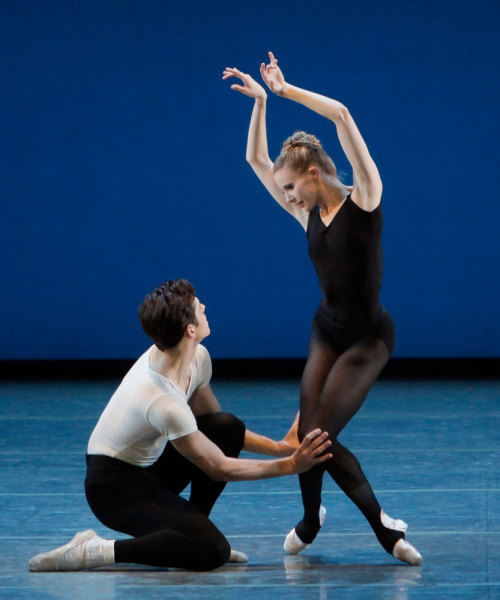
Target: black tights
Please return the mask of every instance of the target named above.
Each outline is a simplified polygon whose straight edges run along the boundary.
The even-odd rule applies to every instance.
[[[318,324],[314,322],[308,358],[301,382],[299,440],[316,427],[328,432],[333,446],[327,451],[333,454],[332,459],[299,476],[304,510],[303,520],[296,526],[296,533],[304,543],[313,542],[320,528],[319,517],[323,476],[325,469],[342,490],[358,507],[367,519],[384,549],[391,554],[395,543],[405,534],[382,526],[380,516],[381,508],[357,459],[348,449],[338,442],[337,437],[362,405],[369,391],[389,357],[387,346],[382,340],[375,338],[366,338],[359,340],[343,352],[339,351]]]
[[[115,542],[115,562],[120,563],[133,563],[165,567],[178,567],[196,571],[211,570],[227,562],[231,549],[225,537],[210,520],[208,516],[215,502],[224,488],[226,482],[215,482],[176,451],[172,444],[168,443],[162,455],[151,467],[143,468],[130,465],[122,461],[103,456],[87,456],[88,467],[85,488],[88,503],[97,518],[109,528],[135,537]],[[198,429],[219,446],[227,456],[238,457],[244,443],[245,427],[241,421],[229,413],[220,412],[197,417]],[[181,498],[179,494],[191,482],[190,501]]]

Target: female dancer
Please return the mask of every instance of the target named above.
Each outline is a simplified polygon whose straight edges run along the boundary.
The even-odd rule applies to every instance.
[[[304,508],[303,518],[286,537],[284,550],[293,554],[298,553],[314,540],[327,513],[321,503],[322,480],[325,468],[339,486],[364,514],[384,549],[399,559],[413,565],[421,564],[421,555],[405,538],[406,524],[400,520],[393,520],[383,512],[355,456],[336,439],[359,409],[380,372],[389,359],[394,343],[394,331],[391,317],[379,302],[382,272],[381,232],[382,228],[381,196],[382,184],[377,168],[353,119],[346,107],[337,101],[297,87],[286,82],[277,60],[270,51],[270,63],[261,65],[260,72],[267,87],[277,95],[297,102],[334,122],[340,143],[353,169],[353,186],[346,186],[339,180],[335,165],[314,136],[299,131],[286,140],[274,165],[269,157],[266,130],[266,91],[247,74],[235,68],[225,68],[223,79],[238,77],[244,85],[233,84],[231,88],[255,99],[249,130],[246,159],[273,198],[303,226],[307,234],[309,254],[317,273],[322,294],[321,302],[314,318],[308,358],[301,382],[300,415],[298,433],[300,441],[309,430],[319,427],[328,432],[332,443],[332,459],[299,476]]]

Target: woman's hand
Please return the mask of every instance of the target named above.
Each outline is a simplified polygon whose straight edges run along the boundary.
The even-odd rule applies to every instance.
[[[262,78],[269,89],[275,94],[280,95],[282,92],[286,82],[281,69],[277,66],[278,60],[274,56],[272,52],[269,52],[270,63],[266,66],[264,62],[261,65],[260,70]]]
[[[267,97],[266,90],[249,75],[235,68],[226,67],[223,73],[223,80],[233,77],[238,77],[243,83],[243,85],[235,84],[231,85],[231,89],[238,91],[252,98],[265,100]]]
[[[331,445],[331,441],[327,439],[329,433],[323,432],[319,429],[315,429],[306,435],[299,447],[290,458],[294,464],[293,473],[301,473],[306,471],[314,466],[332,458],[332,454],[324,451]]]

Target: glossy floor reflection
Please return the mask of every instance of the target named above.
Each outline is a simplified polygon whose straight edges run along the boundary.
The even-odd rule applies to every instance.
[[[425,557],[421,568],[402,565],[383,551],[359,512],[329,479],[325,479],[323,502],[328,510],[326,522],[315,543],[300,556],[286,557],[282,550],[284,535],[301,516],[301,501],[296,477],[257,482],[229,484],[212,513],[213,520],[226,534],[234,547],[250,555],[249,565],[224,567],[208,574],[136,567],[72,573],[28,573],[27,562],[33,554],[66,542],[77,530],[92,527],[105,536],[111,535],[90,513],[83,494],[84,456],[87,439],[116,382],[0,383],[0,538],[3,546],[0,573],[0,598],[119,600],[169,598],[233,599],[384,599],[447,598],[500,599],[500,381],[387,381],[379,382],[358,415],[339,439],[356,453],[386,512],[409,522],[408,537]],[[223,407],[244,419],[250,429],[277,438],[283,435],[297,410],[298,381],[214,382],[213,386]]]

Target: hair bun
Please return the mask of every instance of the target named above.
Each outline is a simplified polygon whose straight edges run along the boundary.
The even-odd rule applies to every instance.
[[[307,133],[303,131],[297,131],[291,136],[286,140],[283,146],[283,151],[287,152],[294,148],[299,147],[307,147],[311,149],[318,149],[322,148],[320,141],[313,135]]]
[[[312,165],[319,167],[322,172],[336,178],[337,172],[335,165],[323,148],[318,138],[303,131],[297,131],[285,140],[280,153],[273,165],[273,172],[275,173],[282,168],[286,166],[291,168],[299,172],[305,172]]]

